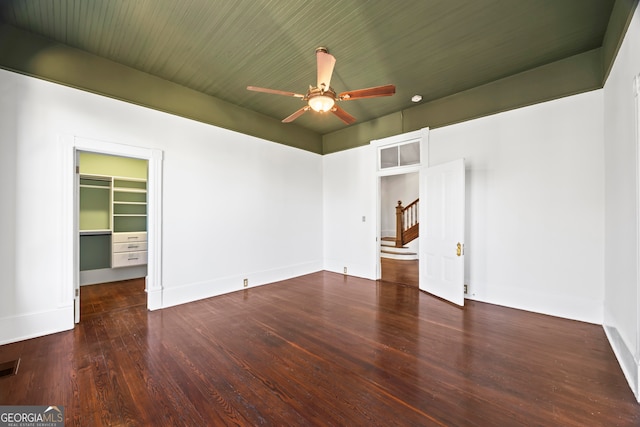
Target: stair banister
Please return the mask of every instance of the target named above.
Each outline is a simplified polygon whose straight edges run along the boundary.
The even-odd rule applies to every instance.
[[[398,204],[396,207],[396,236],[395,247],[401,247],[418,237],[419,233],[419,218],[418,213],[419,199],[417,199],[405,207],[402,206],[402,202],[398,200]]]

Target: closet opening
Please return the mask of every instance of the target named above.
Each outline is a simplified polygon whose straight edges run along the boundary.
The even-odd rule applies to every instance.
[[[76,150],[76,158],[78,214],[78,259],[79,302],[76,306],[80,316],[76,316],[76,323],[90,316],[137,305],[147,305],[146,285],[148,250],[148,194],[148,160],[86,151]]]
[[[147,160],[83,151],[76,151],[77,162],[79,205],[78,215],[79,241],[80,321],[83,316],[121,308],[146,302],[145,281],[147,273],[147,183],[149,166]]]

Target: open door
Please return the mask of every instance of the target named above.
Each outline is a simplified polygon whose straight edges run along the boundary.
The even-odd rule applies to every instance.
[[[80,189],[79,158],[79,151],[74,149],[74,166],[75,170],[74,177],[74,213],[74,237],[75,241],[74,248],[74,271],[73,275],[74,303],[74,321],[76,324],[80,322],[80,293],[79,262],[79,247],[80,243],[79,230],[79,198]]]
[[[464,158],[455,161],[423,169],[421,173],[420,197],[422,208],[420,212],[420,246],[419,287],[423,290],[460,306],[464,306],[464,234],[465,212],[465,173]]]

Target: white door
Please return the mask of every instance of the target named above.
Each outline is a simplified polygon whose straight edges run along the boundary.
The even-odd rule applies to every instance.
[[[75,156],[74,191],[74,237],[75,241],[74,248],[74,270],[73,277],[74,299],[74,323],[80,323],[80,302],[79,257],[79,244],[80,240],[79,231],[79,211],[80,185],[79,162],[80,156],[78,150],[75,150]]]
[[[419,288],[460,306],[464,306],[464,242],[465,202],[465,181],[464,158],[455,161],[423,169],[420,190],[420,246]]]

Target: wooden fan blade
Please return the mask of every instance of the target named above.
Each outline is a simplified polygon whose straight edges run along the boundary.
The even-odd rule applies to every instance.
[[[292,92],[278,90],[259,87],[253,86],[247,86],[247,89],[251,91],[261,92],[266,93],[280,95],[296,97],[300,98],[304,98],[304,95]]]
[[[345,123],[348,125],[355,123],[357,121],[355,117],[352,116],[344,110],[339,107],[337,105],[333,107],[331,111],[339,118]]]
[[[286,118],[282,120],[282,123],[288,123],[293,121],[310,109],[311,108],[307,105],[298,110]]]
[[[332,74],[336,60],[332,55],[319,49],[316,53],[317,59],[317,87],[320,89],[327,90],[330,86],[330,82]]]
[[[338,95],[339,99],[344,101],[349,100],[378,97],[395,95],[395,85],[384,85],[386,86],[381,86],[357,90],[343,92]]]

